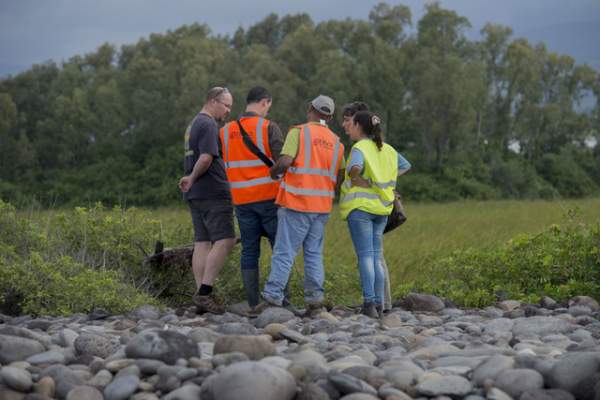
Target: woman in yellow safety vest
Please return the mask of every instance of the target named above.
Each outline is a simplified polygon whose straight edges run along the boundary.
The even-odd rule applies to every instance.
[[[368,111],[358,111],[345,126],[346,130],[354,144],[347,165],[344,182],[341,190],[340,209],[342,216],[347,222],[358,260],[364,302],[363,313],[371,317],[381,316],[385,281],[382,265],[383,254],[382,249],[382,238],[388,215],[392,212],[399,162],[407,163],[405,159],[391,146],[383,142],[379,117]]]

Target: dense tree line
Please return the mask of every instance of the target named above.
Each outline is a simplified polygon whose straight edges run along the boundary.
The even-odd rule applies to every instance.
[[[21,204],[35,199],[45,205],[96,202],[149,205],[172,204],[180,199],[175,182],[182,172],[183,129],[200,108],[205,90],[214,85],[227,85],[235,99],[232,117],[242,111],[246,90],[255,85],[265,85],[275,94],[271,117],[284,128],[304,121],[307,101],[319,93],[331,95],[339,106],[356,99],[366,100],[383,119],[387,139],[413,163],[413,171],[399,181],[403,195],[419,200],[448,200],[462,198],[526,198],[593,195],[600,186],[600,146],[589,146],[600,137],[600,80],[598,72],[586,65],[577,65],[573,58],[548,51],[544,45],[513,37],[510,28],[489,23],[482,29],[479,41],[468,40],[464,33],[470,21],[434,3],[427,6],[424,16],[413,26],[409,7],[378,4],[365,20],[331,20],[315,24],[307,14],[280,16],[272,14],[247,29],[240,28],[231,36],[214,35],[206,25],[193,24],[117,48],[106,43],[92,53],[73,57],[60,65],[50,61],[0,81],[0,197]],[[341,134],[339,120],[332,127]]]

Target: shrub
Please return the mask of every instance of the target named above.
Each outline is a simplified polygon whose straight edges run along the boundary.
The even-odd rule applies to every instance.
[[[563,226],[555,225],[536,235],[520,235],[501,247],[485,250],[470,249],[456,252],[436,263],[430,274],[426,274],[427,280],[423,279],[399,289],[396,294],[401,294],[410,290],[420,290],[448,297],[458,305],[470,307],[478,307],[492,303],[500,291],[514,299],[532,302],[539,300],[540,296],[547,295],[558,300],[564,300],[575,295],[587,295],[600,298],[600,224],[588,225],[572,221]]]

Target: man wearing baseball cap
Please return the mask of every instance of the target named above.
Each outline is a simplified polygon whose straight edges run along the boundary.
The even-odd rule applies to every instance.
[[[275,201],[280,207],[278,211],[278,224],[270,274],[263,292],[264,306],[281,306],[284,298],[284,289],[287,283],[295,257],[301,246],[303,247],[305,280],[304,285],[305,304],[308,316],[316,315],[321,309],[324,296],[324,271],[322,255],[324,228],[332,208],[332,204],[338,173],[343,164],[344,147],[337,136],[326,125],[332,119],[335,107],[333,99],[327,96],[319,95],[308,106],[306,123],[292,128],[287,135],[280,157],[270,171],[271,177],[275,179],[283,174],[282,181]]]

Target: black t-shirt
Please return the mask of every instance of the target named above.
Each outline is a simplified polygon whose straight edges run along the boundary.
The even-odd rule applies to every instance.
[[[224,164],[222,159],[219,144],[219,130],[216,122],[210,115],[199,113],[194,119],[188,127],[186,131],[186,154],[184,164],[185,174],[188,175],[192,172],[194,166],[201,154],[209,154],[213,156],[213,160],[210,166],[205,173],[196,180],[188,192],[184,194],[184,200],[191,200],[219,199],[231,201],[231,197]]]

